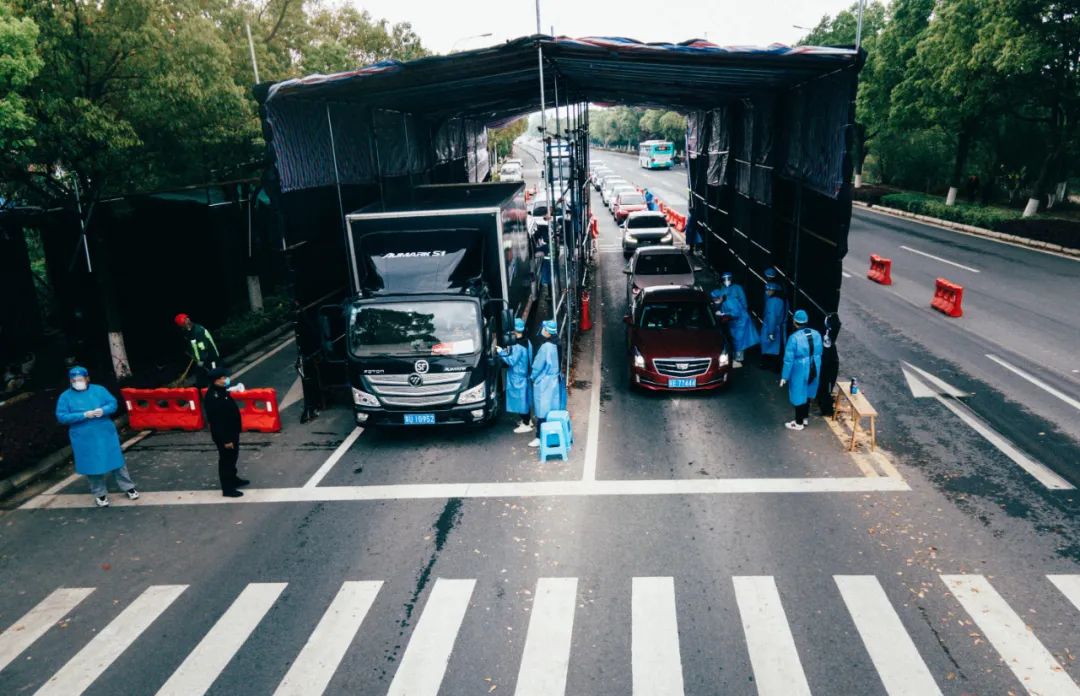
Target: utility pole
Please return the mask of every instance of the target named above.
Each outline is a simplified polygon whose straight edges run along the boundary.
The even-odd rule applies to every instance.
[[[248,253],[248,264],[247,285],[250,310],[257,312],[263,311],[264,305],[260,278],[256,270],[253,254],[252,229],[252,212],[256,199],[256,189],[244,187],[247,192]],[[254,76],[255,84],[259,84],[260,80],[256,57],[254,44],[249,22],[245,26]]]

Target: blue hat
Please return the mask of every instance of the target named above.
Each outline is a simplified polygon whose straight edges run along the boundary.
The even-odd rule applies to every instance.
[[[557,334],[557,322],[554,320],[544,320],[541,327],[549,333],[553,335]]]
[[[780,287],[778,283],[770,282],[766,284],[765,289],[767,291],[772,291],[776,292],[780,291]]]
[[[773,267],[768,267],[764,272],[764,277],[769,280],[773,279],[777,277],[777,270]]]
[[[721,279],[733,278],[732,277],[732,273],[729,271],[722,273]]]
[[[800,309],[795,312],[793,317],[795,324],[804,324],[808,322],[808,315],[806,311]]]
[[[70,368],[68,372],[68,376],[69,380],[74,378],[78,376],[87,377],[88,373],[87,369],[81,366],[75,366]]]
[[[714,299],[718,299],[724,295],[723,291],[717,288],[712,290],[709,296]]]
[[[514,322],[514,330],[518,332],[524,332],[526,328],[525,321],[521,318],[516,318]]]

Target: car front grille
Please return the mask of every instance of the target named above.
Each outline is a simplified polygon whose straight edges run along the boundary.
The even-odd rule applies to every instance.
[[[659,374],[671,377],[692,377],[701,375],[707,372],[711,364],[711,358],[675,358],[671,359],[653,359],[654,367]]]

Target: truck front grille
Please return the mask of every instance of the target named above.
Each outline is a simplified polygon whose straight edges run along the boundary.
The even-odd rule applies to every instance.
[[[402,407],[424,407],[448,405],[454,402],[456,394],[432,396],[421,396],[407,397],[403,396],[387,397],[381,397],[381,401],[385,406]]]

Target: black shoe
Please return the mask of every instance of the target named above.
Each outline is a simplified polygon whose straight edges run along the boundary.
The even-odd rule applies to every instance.
[[[300,424],[305,424],[311,420],[312,418],[306,410],[302,414],[299,420]]]
[[[239,488],[250,484],[250,481],[245,479],[239,478],[234,479],[234,484],[235,488]]]
[[[233,490],[229,491],[223,491],[223,496],[231,498],[238,498],[243,496],[242,492],[238,490]]]

